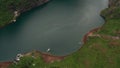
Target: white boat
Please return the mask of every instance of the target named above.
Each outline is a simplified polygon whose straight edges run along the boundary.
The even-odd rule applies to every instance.
[[[49,48],[45,51],[48,52],[52,49]]]

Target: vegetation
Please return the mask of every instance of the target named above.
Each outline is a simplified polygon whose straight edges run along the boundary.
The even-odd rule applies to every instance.
[[[13,21],[14,15],[14,11],[19,11],[19,13],[21,13],[29,10],[33,8],[34,7],[38,6],[46,2],[44,1],[46,0],[0,0],[0,27],[1,27],[7,24],[11,23],[12,19]]]

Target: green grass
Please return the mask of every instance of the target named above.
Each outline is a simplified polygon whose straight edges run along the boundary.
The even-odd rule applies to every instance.
[[[104,34],[111,35],[115,36],[119,34],[115,33],[120,30],[120,19],[111,19],[107,21],[102,27],[101,31],[99,31],[100,34]]]

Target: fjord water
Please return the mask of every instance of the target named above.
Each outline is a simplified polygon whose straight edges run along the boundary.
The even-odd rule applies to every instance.
[[[17,55],[15,54],[21,53],[28,52],[32,50],[38,50],[44,52],[49,48],[51,49],[50,52],[51,54],[58,55],[66,55],[71,53],[74,52],[79,49],[82,44],[82,41],[81,41],[84,35],[90,30],[99,26],[103,25],[104,21],[100,16],[100,11],[107,7],[108,1],[106,0],[53,0],[47,4],[40,7],[34,9],[21,15],[18,19],[16,23],[11,24],[1,29],[0,30],[0,61],[11,60]]]

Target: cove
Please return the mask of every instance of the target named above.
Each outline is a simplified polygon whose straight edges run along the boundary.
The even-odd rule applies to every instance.
[[[79,49],[82,45],[82,39],[85,34],[92,29],[103,25],[104,24],[104,20],[100,17],[100,11],[107,7],[108,3],[108,0],[53,0],[47,4],[34,9],[23,14],[18,18],[16,23],[13,23],[1,29],[0,30],[0,61],[12,60],[16,55],[16,54],[21,53],[28,52],[32,50],[38,50],[42,52],[47,52],[45,51],[49,48],[51,49],[50,53],[54,55],[58,55],[60,56],[67,55],[74,52]]]

